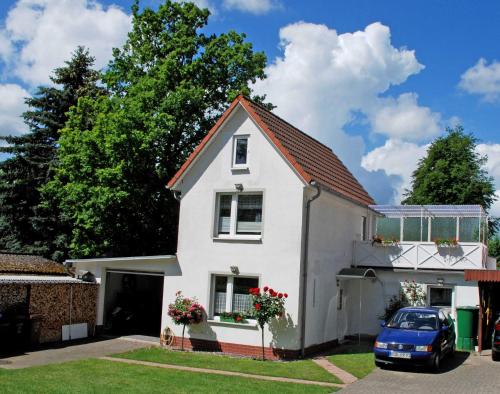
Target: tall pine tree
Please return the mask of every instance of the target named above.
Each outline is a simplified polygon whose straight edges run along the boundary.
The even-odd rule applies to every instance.
[[[39,206],[41,200],[39,188],[44,185],[52,178],[57,159],[59,131],[64,127],[70,107],[76,105],[80,97],[85,96],[95,97],[102,94],[102,89],[97,84],[100,78],[100,73],[92,68],[94,59],[85,48],[79,46],[63,67],[55,69],[51,80],[55,86],[38,88],[33,97],[25,99],[29,109],[22,115],[30,132],[19,136],[0,137],[8,144],[0,148],[0,153],[5,153],[9,155],[7,159],[0,163],[0,250],[7,251],[39,254],[59,260],[63,257],[68,230],[62,228],[56,206],[47,205],[43,208]]]

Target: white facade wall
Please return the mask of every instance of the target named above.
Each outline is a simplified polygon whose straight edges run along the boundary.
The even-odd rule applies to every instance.
[[[306,347],[338,339],[342,339],[346,331],[346,327],[351,317],[347,315],[347,310],[345,304],[338,310],[338,298],[340,294],[340,289],[337,285],[336,275],[341,269],[350,267],[352,263],[353,242],[362,238],[362,216],[367,217],[367,232],[366,236],[369,240],[371,236],[370,224],[373,220],[371,211],[367,208],[357,205],[324,190],[318,199],[311,203],[310,223],[309,248],[306,320]]]
[[[363,334],[376,335],[381,330],[379,318],[384,312],[384,308],[392,296],[398,295],[402,284],[405,280],[414,281],[422,285],[427,295],[429,286],[439,286],[438,279],[444,279],[443,287],[449,287],[453,288],[451,314],[456,319],[456,306],[478,306],[479,298],[477,283],[464,281],[464,272],[443,271],[439,272],[405,271],[394,271],[375,269],[378,280],[362,280],[361,299],[362,306],[360,319],[359,307],[360,303],[360,280],[352,280],[344,281],[346,290],[345,294],[348,307],[349,322],[346,328],[346,334],[355,336],[359,331]]]
[[[286,319],[281,320],[278,327],[273,327],[265,332],[265,344],[276,348],[299,349],[299,337],[298,322],[300,265],[304,184],[274,146],[248,116],[242,107],[235,110],[206,149],[188,171],[178,187],[182,194],[180,213],[177,256],[181,273],[178,277],[165,277],[164,289],[162,330],[168,326],[180,337],[182,328],[174,325],[166,313],[167,305],[174,300],[176,291],[181,290],[185,296],[195,296],[204,307],[210,308],[210,276],[214,273],[231,275],[230,266],[237,266],[241,276],[258,276],[260,287],[267,285],[289,294],[286,304]],[[215,218],[216,192],[234,191],[237,183],[242,183],[245,191],[263,191],[263,228],[261,241],[224,240],[214,238],[213,233]],[[215,341],[259,346],[261,341],[260,330],[254,325],[248,326],[209,321],[186,329],[186,336]],[[249,135],[248,152],[249,171],[231,171],[233,140],[235,134]]]

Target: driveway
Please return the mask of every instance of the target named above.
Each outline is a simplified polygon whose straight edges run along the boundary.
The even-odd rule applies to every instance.
[[[59,344],[43,349],[39,349],[11,355],[0,355],[0,368],[9,369],[16,369],[62,362],[91,358],[96,358],[155,345],[157,343],[142,339],[123,337],[124,338],[103,339],[90,341]]]
[[[490,356],[467,355],[468,353],[457,353],[454,359],[443,361],[441,373],[432,373],[414,369],[382,370],[378,368],[365,378],[356,382],[341,390],[342,394],[355,394],[424,393],[449,394],[466,393],[482,394],[487,393],[500,393],[500,362],[493,362]]]

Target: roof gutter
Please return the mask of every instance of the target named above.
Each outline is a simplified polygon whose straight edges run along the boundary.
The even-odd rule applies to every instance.
[[[302,290],[301,295],[301,311],[300,338],[301,356],[304,357],[305,355],[306,312],[307,302],[307,284],[308,262],[309,229],[310,215],[310,209],[311,203],[319,197],[321,193],[321,188],[319,184],[314,181],[312,181],[310,185],[316,188],[316,194],[307,200],[306,205],[305,224],[303,253],[302,260],[302,282],[301,286]]]

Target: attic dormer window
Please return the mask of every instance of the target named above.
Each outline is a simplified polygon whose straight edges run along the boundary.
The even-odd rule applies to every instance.
[[[234,136],[233,161],[233,168],[248,168],[248,136]]]

